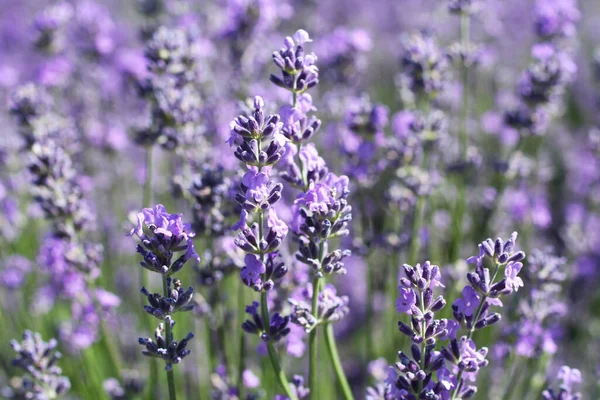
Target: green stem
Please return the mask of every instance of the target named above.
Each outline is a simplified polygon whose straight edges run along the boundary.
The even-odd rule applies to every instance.
[[[420,241],[420,232],[423,218],[423,214],[425,203],[425,198],[423,195],[419,195],[415,208],[414,217],[412,226],[411,239],[409,251],[408,263],[411,265],[415,265],[418,261],[418,257],[421,244]]]
[[[267,341],[267,346],[268,352],[272,367],[276,375],[278,380],[281,387],[284,391],[287,397],[288,397],[292,400],[298,400],[296,396],[292,391],[286,376],[280,364],[278,355],[275,349],[271,340]],[[263,291],[261,293],[261,308],[262,316],[265,326],[268,327],[270,319],[269,314],[267,299],[267,292]]]
[[[309,349],[309,385],[311,396],[316,399],[318,381],[317,377],[318,355],[317,326],[314,326],[310,332],[308,341]],[[320,290],[321,279],[317,275],[313,280],[312,285],[313,289],[312,304],[312,315],[316,318],[318,314],[318,294]]]
[[[149,145],[146,149],[146,173],[143,191],[142,207],[151,207],[153,199],[152,180],[153,154],[153,146]],[[158,360],[153,358],[150,360],[150,375],[149,380],[151,383],[148,387],[147,400],[153,400],[160,389],[158,375],[159,377]],[[139,268],[140,272],[140,285],[143,287],[148,287],[149,279],[148,274],[150,273],[144,268]],[[146,328],[149,332],[153,332],[153,317],[144,312],[142,318],[144,320]],[[142,302],[142,308],[144,305],[145,299]]]
[[[237,323],[239,331],[239,347],[238,358],[239,356],[238,371],[237,381],[238,389],[238,394],[240,399],[244,399],[244,395],[243,374],[245,367],[245,354],[246,350],[245,337],[245,332],[241,327],[245,317],[245,294],[243,285],[242,280],[238,279],[239,290],[238,297],[238,323]]]
[[[176,400],[176,395],[175,382],[174,378],[173,369],[167,370],[167,375],[169,398],[171,400]],[[170,321],[165,321],[165,328],[167,347],[173,340],[173,335],[171,327]],[[163,283],[163,295],[165,298],[170,296],[167,283],[167,278],[164,274],[162,277]]]
[[[153,200],[152,182],[153,166],[153,146],[149,145],[146,150],[146,173],[143,191],[143,207],[150,207]]]
[[[349,384],[341,363],[337,347],[333,328],[333,324],[327,324],[325,328],[325,341],[331,361],[333,365],[338,381],[341,386],[343,394],[345,400],[353,400],[354,398]]]
[[[425,367],[425,341],[423,340],[420,347],[421,357],[419,361],[419,369],[424,371]],[[424,293],[425,292],[421,291],[419,297],[419,302],[422,314],[426,314],[424,303]],[[425,338],[426,324],[424,320],[420,325],[421,332],[420,333],[421,337]],[[423,381],[419,380],[418,386],[418,390],[415,394],[419,397],[421,392],[423,389]]]
[[[318,340],[317,333],[318,325],[315,325],[309,333],[309,385],[311,397],[317,398],[317,377],[318,355]],[[318,296],[321,289],[322,278],[318,274],[313,278],[312,287],[313,287],[311,311],[312,315],[318,320]],[[319,244],[319,252],[318,256],[320,266],[324,258],[325,246],[325,241],[321,240]]]
[[[286,395],[288,397],[292,400],[297,400],[297,398],[291,390],[289,383],[279,361],[279,358],[271,340],[267,340],[267,347],[272,367],[277,377],[279,383]],[[270,325],[270,315],[268,307],[267,292],[263,290],[261,293],[261,315],[265,329],[267,329]],[[259,234],[258,241],[261,242],[264,234],[263,230],[264,218],[263,212],[261,210],[258,214]],[[260,254],[260,258],[263,263],[265,254],[261,252]]]

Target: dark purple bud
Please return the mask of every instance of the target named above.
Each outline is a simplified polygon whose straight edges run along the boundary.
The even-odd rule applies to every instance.
[[[437,312],[444,308],[446,304],[446,300],[441,295],[437,297],[431,306],[431,311],[436,312]]]
[[[489,257],[493,257],[494,255],[494,246],[493,242],[489,239],[487,239],[487,240],[481,243],[483,248],[485,252]]]
[[[492,313],[486,317],[486,322],[487,326],[493,325],[501,320],[501,315],[498,313]]]
[[[414,332],[410,327],[410,326],[405,323],[401,321],[399,321],[398,324],[399,331],[405,335],[409,337],[413,337],[414,336]]]
[[[411,347],[411,352],[412,356],[415,361],[420,362],[421,360],[421,351],[418,345],[417,345],[413,343]]]
[[[494,250],[495,254],[499,255],[503,253],[503,250],[504,244],[501,238],[497,238],[495,242]]]
[[[429,288],[427,288],[423,293],[423,297],[424,305],[425,309],[428,309],[430,307],[433,297],[433,291]]]
[[[441,353],[445,359],[454,364],[455,362],[456,364],[456,359],[450,350],[449,350],[445,347],[444,347],[440,350],[441,352]]]
[[[519,262],[523,260],[526,256],[525,252],[521,251],[519,251],[510,256],[506,261],[507,262]]]
[[[412,288],[413,286],[412,284],[407,278],[403,277],[401,278],[400,279],[400,283],[403,287],[408,288]]]

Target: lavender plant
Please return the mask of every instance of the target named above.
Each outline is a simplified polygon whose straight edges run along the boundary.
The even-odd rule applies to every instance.
[[[17,354],[16,358],[12,360],[12,364],[24,372],[23,377],[16,377],[10,382],[10,386],[2,389],[2,397],[9,399],[54,399],[59,398],[67,393],[71,386],[69,379],[63,376],[61,368],[55,364],[62,356],[60,352],[56,351],[57,342],[54,338],[48,342],[44,342],[39,334],[27,330],[23,335],[23,341],[19,343],[15,340],[11,341],[11,346]]]
[[[190,229],[190,225],[182,223],[182,216],[178,214],[169,214],[163,205],[159,204],[151,208],[146,208],[137,214],[137,225],[130,231],[129,236],[137,236],[141,243],[137,245],[137,252],[142,255],[141,267],[158,274],[162,277],[162,294],[156,293],[150,293],[146,287],[142,287],[141,291],[148,299],[148,305],[144,307],[145,311],[161,321],[154,335],[155,339],[140,337],[138,343],[145,347],[142,353],[146,356],[158,358],[165,361],[165,368],[167,375],[169,398],[173,400],[176,396],[175,383],[173,373],[173,364],[179,364],[191,352],[187,347],[188,342],[194,337],[193,333],[188,333],[186,337],[178,341],[174,339],[173,328],[175,324],[173,314],[192,310],[195,306],[191,302],[193,295],[193,288],[184,289],[180,280],[173,278],[173,274],[178,273],[189,260],[199,261],[192,239],[195,235]],[[177,259],[173,260],[174,253],[183,252]]]
[[[258,95],[254,99],[254,112],[247,116],[240,115],[230,123],[231,135],[229,143],[236,146],[235,156],[244,163],[248,171],[244,173],[240,186],[242,193],[236,194],[236,200],[242,208],[239,222],[233,227],[240,230],[235,244],[246,253],[243,267],[240,272],[240,277],[245,285],[261,293],[261,301],[246,307],[246,312],[252,317],[241,325],[247,333],[256,334],[266,343],[271,363],[281,386],[289,398],[295,399],[279,360],[274,344],[289,333],[290,316],[282,316],[278,313],[270,313],[267,297],[267,292],[273,289],[276,281],[282,278],[287,272],[287,266],[278,260],[279,255],[278,251],[288,232],[288,225],[279,219],[273,207],[281,198],[283,185],[271,179],[271,167],[280,160],[285,151],[283,145],[284,138],[280,131],[281,124],[279,115],[264,115],[265,102]],[[248,217],[257,219],[248,227]],[[263,144],[264,138],[270,141],[268,147]],[[265,228],[265,215],[268,211],[266,224]]]
[[[177,0],[0,2],[0,120],[4,128],[0,141],[0,339],[6,343],[26,330],[15,358],[9,345],[0,348],[0,398],[153,399],[167,397],[228,399],[480,399],[554,399],[599,398],[597,376],[600,266],[600,191],[599,78],[597,33],[598,3],[572,0],[501,1],[451,0],[436,5],[423,1],[303,2],[284,0],[222,0],[204,3]],[[520,252],[514,234],[507,240],[485,240],[476,256],[467,258],[468,246],[491,233],[519,231]],[[137,257],[123,238],[128,219],[139,244]],[[139,277],[131,269],[133,258],[140,260]]]

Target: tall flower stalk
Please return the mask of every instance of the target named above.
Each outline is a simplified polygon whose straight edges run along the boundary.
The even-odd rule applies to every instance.
[[[279,115],[264,115],[265,102],[258,95],[254,99],[254,111],[248,116],[240,115],[230,123],[231,130],[230,145],[236,146],[235,155],[247,168],[240,184],[241,192],[235,196],[242,209],[239,222],[233,227],[240,230],[235,244],[246,253],[244,260],[245,265],[239,274],[244,284],[260,294],[260,302],[253,302],[245,311],[252,317],[241,325],[247,333],[258,335],[266,344],[272,367],[284,392],[293,400],[297,398],[291,389],[275,348],[274,344],[289,333],[290,316],[282,316],[278,313],[271,314],[268,306],[267,292],[273,289],[276,281],[280,280],[287,272],[287,267],[280,261],[278,250],[288,233],[288,227],[278,216],[273,207],[281,198],[283,185],[272,180],[271,175],[272,166],[280,160],[285,151],[283,146],[284,138],[280,132],[281,125]],[[262,143],[270,138],[270,142],[267,147]],[[248,227],[249,218],[256,220]]]
[[[281,76],[272,74],[270,78],[273,83],[291,92],[292,96],[291,105],[284,105],[281,109],[283,124],[281,132],[289,142],[286,146],[283,177],[290,185],[300,190],[294,204],[294,222],[293,229],[300,249],[295,258],[311,268],[313,277],[309,287],[299,297],[289,299],[293,307],[292,321],[308,331],[309,387],[313,397],[318,397],[318,326],[324,324],[327,349],[345,399],[353,399],[351,390],[341,364],[331,323],[337,321],[348,313],[348,298],[337,296],[333,287],[324,283],[327,275],[345,273],[342,259],[350,255],[350,250],[329,250],[328,240],[348,234],[347,224],[352,220],[351,208],[347,203],[349,177],[335,175],[328,172],[325,161],[320,157],[314,145],[306,142],[320,129],[321,121],[308,113],[316,110],[307,91],[319,83],[319,71],[316,65],[317,57],[314,53],[306,53],[305,46],[312,41],[307,31],[299,30],[291,37],[286,37],[283,49],[273,53],[274,64],[281,70]]]
[[[194,235],[189,224],[184,224],[180,214],[169,214],[163,205],[159,204],[151,208],[146,208],[137,214],[137,225],[130,231],[129,236],[137,236],[141,243],[137,245],[137,252],[142,255],[141,267],[155,273],[160,274],[162,281],[162,294],[149,292],[146,287],[142,287],[141,292],[148,300],[148,305],[143,307],[146,312],[161,321],[155,332],[155,339],[139,337],[139,344],[146,347],[142,353],[146,356],[164,360],[168,386],[169,400],[176,400],[176,390],[173,372],[173,365],[181,362],[191,352],[186,348],[188,341],[195,336],[189,332],[186,337],[179,341],[174,340],[173,329],[174,324],[173,315],[178,312],[191,311],[194,307],[192,300],[194,291],[192,287],[185,290],[181,281],[173,276],[182,269],[188,260],[200,261],[192,241]],[[173,260],[174,253],[183,253],[177,259]]]
[[[114,295],[97,287],[96,282],[100,275],[103,247],[89,238],[95,226],[90,204],[81,183],[81,176],[71,155],[81,149],[72,121],[56,112],[52,99],[43,87],[27,84],[18,89],[12,97],[11,112],[16,116],[28,159],[28,167],[32,180],[32,196],[43,212],[45,218],[52,223],[52,230],[40,248],[39,261],[42,267],[47,269],[49,281],[44,288],[52,301],[59,298],[68,299],[72,302],[73,320],[64,324],[62,331],[63,339],[75,335],[79,329],[87,332],[86,337],[80,339],[74,347],[78,350],[87,348],[97,340],[99,332],[113,368],[119,374],[120,368],[120,356],[105,325],[105,311],[120,304],[120,299]]]
[[[27,330],[23,335],[23,341],[19,342],[15,340],[11,341],[11,346],[18,355],[12,361],[12,365],[24,371],[24,376],[11,380],[10,386],[2,390],[2,397],[12,399],[57,399],[63,397],[71,389],[71,384],[68,378],[62,375],[62,369],[57,365],[57,361],[62,357],[61,353],[55,350],[58,344],[54,338],[47,342],[42,341],[41,335]]]

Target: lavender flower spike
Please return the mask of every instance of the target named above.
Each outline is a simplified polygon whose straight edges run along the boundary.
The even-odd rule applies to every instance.
[[[161,203],[151,208],[146,208],[137,214],[137,226],[130,231],[129,236],[136,235],[141,241],[136,250],[144,257],[141,266],[151,271],[169,276],[179,271],[188,260],[201,261],[195,250],[192,239],[195,235],[191,230],[191,225],[182,223],[181,214],[169,214]],[[185,252],[176,260],[172,262],[173,252]]]
[[[69,379],[61,375],[63,370],[55,364],[61,357],[60,353],[56,351],[57,342],[54,338],[47,342],[43,341],[40,334],[26,330],[23,336],[23,341],[19,343],[15,340],[11,341],[11,346],[18,354],[17,358],[13,359],[12,364],[26,373],[19,379],[11,380],[11,386],[4,388],[1,392],[4,398],[25,399],[54,399],[68,392],[71,386]]]
[[[542,393],[542,398],[545,400],[578,400],[582,399],[581,393],[575,392],[574,384],[583,382],[581,372],[577,369],[571,368],[567,366],[562,366],[559,371],[557,377],[560,382],[559,389],[556,390],[549,388]]]

